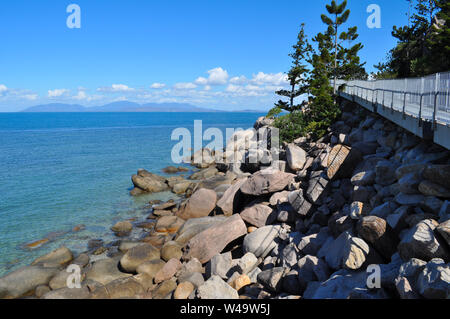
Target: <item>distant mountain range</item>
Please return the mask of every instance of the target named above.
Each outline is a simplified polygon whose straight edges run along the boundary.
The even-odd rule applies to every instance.
[[[24,112],[32,113],[53,112],[225,112],[222,110],[217,110],[198,107],[190,104],[178,103],[150,103],[141,105],[137,103],[126,101],[121,101],[99,106],[89,107],[85,107],[81,105],[56,103],[33,106],[21,111]],[[256,110],[244,110],[240,112],[260,112]]]

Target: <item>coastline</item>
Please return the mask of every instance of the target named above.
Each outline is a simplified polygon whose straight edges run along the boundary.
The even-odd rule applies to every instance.
[[[162,299],[252,299],[279,298],[283,299],[362,298],[395,298],[408,296],[438,298],[448,293],[440,282],[428,282],[418,286],[408,281],[417,280],[401,276],[401,266],[415,258],[420,260],[417,275],[423,270],[425,276],[439,265],[449,261],[448,246],[445,237],[450,209],[444,195],[432,196],[425,188],[409,192],[410,183],[401,179],[415,167],[437,173],[436,165],[446,173],[449,167],[449,152],[434,145],[426,145],[406,132],[393,128],[390,123],[370,114],[353,114],[347,110],[324,139],[317,141],[301,138],[288,145],[282,145],[281,158],[274,169],[260,162],[253,165],[245,163],[238,169],[233,165],[222,165],[209,160],[216,155],[202,148],[202,161],[191,178],[185,179],[176,166],[167,168],[175,174],[168,178],[141,169],[131,178],[136,188],[131,192],[135,196],[150,191],[174,191],[181,196],[177,201],[149,202],[150,215],[134,220],[123,220],[110,227],[118,239],[107,243],[98,238],[89,239],[87,251],[75,257],[65,246],[34,261],[31,265],[0,278],[0,298],[89,299],[143,298]],[[395,269],[379,290],[372,290],[365,287],[367,275],[365,268],[372,262],[386,269]],[[69,264],[81,267],[81,288],[69,289],[66,285],[69,274],[64,270]],[[436,247],[429,251],[409,238],[422,230],[432,236]],[[256,129],[270,129],[271,121],[260,118],[255,124]],[[364,132],[379,130],[378,139],[366,142]],[[435,183],[435,177],[429,172],[418,184]],[[394,164],[396,154],[406,154],[400,165]],[[23,285],[10,286],[25,278]],[[376,147],[362,145],[363,140],[366,144],[378,143]],[[420,210],[402,209],[416,205]]]

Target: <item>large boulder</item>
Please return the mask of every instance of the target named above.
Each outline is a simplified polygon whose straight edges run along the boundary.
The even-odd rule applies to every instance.
[[[242,185],[246,182],[247,178],[245,178],[237,181],[230,187],[225,191],[222,197],[218,200],[217,205],[222,211],[225,216],[230,216],[238,212],[241,194],[240,189]]]
[[[53,276],[55,276],[58,272],[58,268],[47,268],[40,266],[25,266],[1,278],[0,279],[0,298],[5,299],[12,299],[21,297],[30,292],[32,293],[34,289],[41,285],[47,285]]]
[[[367,279],[368,275],[365,271],[357,272],[346,270],[340,270],[332,275],[327,281],[313,286],[309,285],[304,297],[306,299],[347,299],[357,292],[364,292],[367,298],[385,298],[384,290],[380,289],[374,290],[371,294],[367,287]],[[308,291],[311,286],[311,291]]]
[[[417,280],[417,284],[419,291],[421,295],[428,299],[450,299],[450,265],[445,263],[442,259],[433,259],[425,266],[423,270],[419,275]]]
[[[352,270],[360,269],[366,262],[375,258],[369,255],[369,254],[373,253],[365,241],[358,237],[354,237],[348,232],[344,232],[328,246],[325,252],[324,251],[326,261],[331,268],[336,269],[344,268]]]
[[[44,299],[57,300],[61,299],[64,300],[70,299],[71,300],[79,299],[83,300],[84,299],[88,299],[90,295],[90,293],[89,289],[85,286],[81,286],[81,288],[70,288],[66,287],[58,289],[53,290],[47,293],[40,298]]]
[[[209,261],[214,256],[222,252],[225,247],[233,241],[243,236],[247,233],[247,228],[244,222],[240,216],[236,214],[228,218],[224,221],[205,230],[194,237],[188,242],[185,248],[185,253],[183,258],[187,260],[192,258],[196,258],[203,264]]]
[[[362,157],[360,151],[355,148],[353,148],[340,144],[333,147],[328,157],[327,170],[327,174],[329,179],[335,179],[340,178],[351,177],[354,168],[361,158]]]
[[[209,279],[202,285],[197,289],[197,295],[199,299],[239,299],[238,292],[229,285],[218,276],[213,276]]]
[[[217,194],[212,190],[202,188],[193,193],[184,206],[178,211],[177,216],[185,220],[193,218],[198,218],[208,216],[214,209],[216,205],[217,199]]]
[[[366,216],[361,219],[358,224],[357,228],[359,236],[366,241],[374,246],[376,250],[382,254],[386,259],[390,259],[392,255],[396,252],[396,248],[398,244],[398,240],[390,227],[384,219],[374,216]]]
[[[73,260],[73,255],[71,251],[66,247],[63,246],[41,257],[40,257],[33,261],[31,265],[43,265],[47,267],[49,266],[51,267],[55,267],[67,265],[69,263]]]
[[[303,191],[302,189],[288,193],[288,201],[296,212],[301,216],[305,217],[306,216],[310,214],[312,210],[312,204],[307,201],[304,196]]]
[[[424,169],[423,174],[424,178],[448,188],[449,187],[450,173],[450,165],[430,165]]]
[[[260,257],[264,258],[274,249],[277,244],[274,240],[279,237],[282,231],[282,227],[277,225],[275,226],[266,226],[262,227],[247,235],[244,239],[243,245],[243,249],[245,253],[252,252],[256,257]]]
[[[269,216],[273,213],[273,209],[266,205],[262,204],[254,204],[244,209],[240,214],[241,218],[246,222],[254,226],[259,227],[257,228],[262,227],[266,225],[269,219]]]
[[[167,183],[165,178],[149,172],[145,170],[140,169],[137,174],[132,176],[132,181],[135,186],[136,187],[146,192],[152,193],[161,192],[169,190],[169,187]]]
[[[149,244],[141,244],[141,245],[134,247],[127,251],[127,253],[120,259],[120,264],[123,270],[130,273],[135,273],[139,265],[151,260],[155,260],[160,259],[160,251],[151,245]]]
[[[286,269],[282,267],[276,267],[271,269],[260,272],[257,276],[257,281],[262,285],[268,290],[275,293],[279,292],[281,290],[283,281],[282,280],[284,275],[286,271]]]
[[[202,180],[210,178],[216,175],[218,172],[217,168],[213,167],[209,167],[209,168],[201,170],[195,173],[189,177],[192,180]]]
[[[432,196],[444,198],[450,198],[450,189],[447,188],[439,184],[432,182],[428,180],[421,181],[418,187],[419,191],[426,196]]]
[[[240,188],[241,192],[248,195],[258,196],[278,192],[284,190],[294,178],[296,176],[293,174],[287,173],[276,170],[272,168],[268,168],[257,172],[246,180]]]
[[[103,259],[95,262],[89,270],[86,275],[86,280],[92,280],[101,284],[105,285],[111,282],[120,278],[124,278],[132,276],[130,274],[124,273],[120,271],[118,266],[119,262],[119,258],[106,258],[108,259]]]
[[[434,233],[436,226],[432,220],[423,220],[409,230],[404,236],[398,247],[398,251],[403,260],[407,261],[414,257],[422,260],[429,261],[434,258],[441,258],[446,259],[448,255],[448,251],[444,245],[442,245]]]
[[[301,148],[296,145],[291,143],[286,148],[286,154],[287,162],[291,170],[295,172],[302,170],[304,168],[307,158],[307,153]]]
[[[208,217],[210,216],[206,217],[191,219],[185,222],[182,227],[178,231],[175,240],[179,244],[184,246],[189,240],[198,234],[209,228],[213,226],[221,223],[225,221],[227,217],[221,216]]]

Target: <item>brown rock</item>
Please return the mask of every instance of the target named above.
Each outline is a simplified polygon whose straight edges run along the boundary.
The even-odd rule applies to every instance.
[[[158,271],[154,278],[155,283],[158,284],[171,278],[174,277],[177,272],[177,271],[181,269],[182,265],[180,261],[176,259],[170,259],[163,267],[163,268]]]
[[[156,224],[155,229],[157,232],[162,233],[166,233],[164,232],[170,233],[174,233],[178,231],[180,227],[184,224],[184,220],[176,216],[164,216],[160,218],[159,218]]]
[[[209,228],[200,233],[191,239],[187,244],[183,258],[187,260],[192,258],[196,258],[203,264],[209,261],[214,256],[221,253],[228,244],[242,236],[247,235],[247,228],[240,215],[233,215],[224,221]]]
[[[41,257],[40,257],[33,261],[31,265],[36,265],[55,266],[62,266],[66,265],[72,261],[73,259],[73,255],[71,251],[67,248],[63,246]]]
[[[240,191],[240,187],[246,182],[247,178],[239,180],[226,190],[223,195],[217,203],[217,205],[222,211],[225,216],[230,216],[238,212],[238,206],[240,195],[241,197]]]
[[[121,266],[126,272],[135,273],[138,266],[148,261],[158,259],[160,258],[160,251],[151,245],[147,244],[142,244],[132,248],[121,258],[120,263]]]
[[[361,157],[361,153],[357,149],[353,149],[347,146],[339,144],[333,147],[329,155],[328,159],[327,168],[328,166],[327,174],[329,179],[351,177],[354,168],[356,164],[360,161]]]
[[[296,175],[269,168],[255,173],[244,182],[240,189],[242,193],[249,195],[258,196],[278,192],[284,190],[294,178]]]
[[[173,291],[177,288],[176,280],[177,279],[173,278],[172,279],[165,281],[159,285],[158,286],[153,292],[152,290],[153,299],[166,299],[170,297]]]
[[[196,218],[208,216],[214,209],[216,205],[217,199],[216,193],[212,190],[204,189],[200,189],[194,192],[185,205],[180,210],[177,214],[181,219],[187,220],[192,218]]]
[[[173,258],[180,260],[182,256],[181,245],[174,241],[170,241],[170,242],[165,243],[161,250],[161,258],[166,261],[168,261]]]
[[[385,220],[376,216],[366,216],[361,219],[357,226],[358,235],[366,241],[374,246],[380,254],[387,259],[390,260],[391,256],[396,252],[396,248],[398,244],[398,240]]]
[[[121,222],[117,222],[111,229],[116,235],[121,236],[129,234],[132,230],[133,226],[132,225],[129,221],[119,221]]]
[[[159,271],[164,267],[165,263],[163,260],[159,259],[154,259],[156,260],[152,260],[145,262],[137,267],[137,270],[136,270],[138,274],[145,274],[152,278],[154,278]]]
[[[252,284],[251,280],[248,276],[244,274],[245,275],[241,275],[234,280],[231,285],[236,291],[238,291],[244,287]]]
[[[135,186],[136,187],[150,193],[154,193],[169,190],[169,186],[166,183],[166,179],[162,177],[144,170],[139,170],[137,175],[132,175],[132,181]]]
[[[187,281],[186,281],[179,284],[174,293],[174,299],[181,300],[183,300],[188,299],[188,298],[194,290],[195,288],[193,284]]]
[[[250,206],[243,210],[240,214],[241,218],[246,222],[250,224],[259,228],[265,226],[267,221],[269,217],[272,213],[273,209],[268,206],[261,204],[256,204],[251,206]]]

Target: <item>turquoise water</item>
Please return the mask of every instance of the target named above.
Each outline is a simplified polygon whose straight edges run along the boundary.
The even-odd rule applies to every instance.
[[[3,113],[0,117],[0,276],[30,262],[37,257],[63,244],[77,252],[85,250],[88,239],[94,237],[113,238],[109,229],[115,221],[143,215],[148,211],[143,207],[151,199],[166,199],[172,197],[171,193],[155,194],[133,199],[128,193],[132,186],[130,178],[140,167],[162,175],[161,169],[171,164],[171,147],[178,141],[171,141],[171,132],[178,127],[185,127],[193,131],[194,120],[203,120],[203,128],[218,127],[223,131],[227,128],[249,128],[261,114],[251,113],[41,113],[33,114]],[[51,238],[50,242],[34,250],[27,249],[24,245],[44,238]],[[80,224],[87,226],[83,231],[71,232],[72,228]]]

